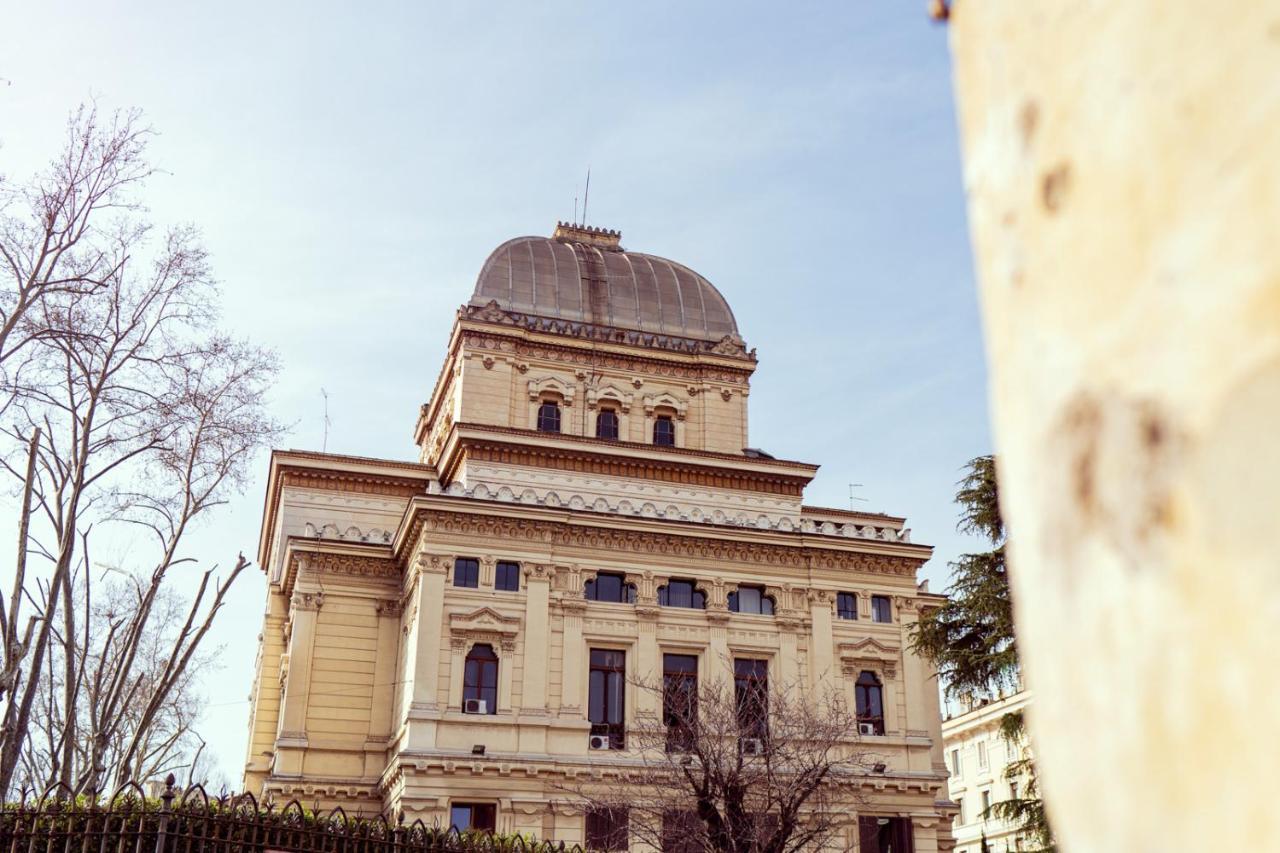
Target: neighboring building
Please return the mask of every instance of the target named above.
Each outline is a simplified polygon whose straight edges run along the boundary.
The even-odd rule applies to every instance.
[[[1029,696],[1025,690],[1007,696],[959,703],[958,713],[946,717],[942,725],[948,768],[950,797],[960,808],[954,818],[952,831],[955,838],[955,853],[981,853],[983,837],[990,853],[1002,853],[1024,849],[1018,837],[1017,824],[994,817],[983,819],[982,815],[991,804],[1017,797],[1016,783],[1006,779],[1005,772],[1010,764],[1023,758],[1024,746],[1005,740],[1000,731],[1002,717],[1008,713],[1022,709],[1028,704]]]
[[[849,812],[848,845],[856,843],[858,817],[920,853],[951,849],[938,699],[932,667],[907,650],[907,631],[921,611],[944,600],[917,587],[916,574],[932,549],[912,543],[900,517],[802,506],[803,492],[818,468],[748,449],[747,402],[756,355],[745,347],[727,302],[707,280],[676,262],[620,249],[618,233],[561,224],[552,238],[523,237],[502,244],[485,262],[470,301],[460,309],[432,397],[417,416],[417,463],[291,451],[272,456],[259,558],[270,579],[245,779],[247,789],[271,800],[407,814],[407,818],[599,844],[600,820],[593,825],[557,785],[577,774],[627,766],[626,723],[657,709],[658,698],[627,687],[630,677],[658,674],[727,683],[732,668],[862,699],[863,744],[887,766],[866,778],[864,805]]]

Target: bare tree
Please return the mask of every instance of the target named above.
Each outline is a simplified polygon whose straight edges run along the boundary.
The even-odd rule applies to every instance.
[[[768,687],[766,680],[739,673],[734,683],[696,684],[696,677],[668,673],[661,682],[631,681],[662,713],[647,713],[625,731],[625,742],[637,757],[597,774],[587,774],[563,786],[575,802],[585,806],[589,830],[609,849],[625,849],[628,835],[655,849],[697,853],[796,853],[849,846],[841,842],[876,759],[861,747],[855,716],[837,696],[818,697],[795,683]],[[624,736],[620,728],[606,725],[596,728],[618,746]]]
[[[168,697],[181,682],[231,583],[245,567],[243,557],[221,584],[205,571],[186,621],[168,649],[165,668],[153,681],[141,677],[143,652],[153,609],[173,569],[195,562],[180,549],[191,523],[243,486],[251,455],[279,435],[279,426],[266,415],[264,395],[279,368],[272,353],[216,331],[216,290],[198,234],[189,226],[174,228],[157,237],[137,206],[118,201],[120,189],[151,172],[141,157],[141,136],[120,129],[133,127],[136,115],[112,125],[117,145],[100,150],[84,142],[97,134],[93,112],[76,114],[69,152],[57,162],[74,163],[81,147],[121,162],[99,166],[103,184],[90,182],[90,202],[73,186],[40,195],[66,197],[79,217],[62,258],[76,273],[74,285],[46,287],[25,304],[18,327],[40,330],[23,338],[22,369],[8,373],[0,435],[13,443],[2,464],[24,486],[23,519],[31,515],[31,528],[21,533],[15,591],[0,607],[6,654],[0,693],[0,792],[10,791],[21,756],[30,756],[30,733],[48,731],[47,744],[58,753],[42,765],[52,773],[47,780],[83,790],[132,777],[157,734]],[[118,535],[123,528],[141,532],[136,597],[129,612],[102,623],[91,602],[89,536]],[[113,653],[90,684],[85,663],[104,642]],[[52,273],[63,260],[44,260],[44,281],[65,282],[73,276]],[[91,690],[94,711],[87,719],[76,711]],[[80,172],[70,167],[54,174],[73,184]],[[30,578],[26,562],[37,557],[43,570]],[[83,608],[76,607],[77,575],[84,590]],[[36,223],[25,230],[10,226],[20,236],[37,232]],[[32,610],[21,632],[23,606]],[[78,728],[89,725],[88,741]]]

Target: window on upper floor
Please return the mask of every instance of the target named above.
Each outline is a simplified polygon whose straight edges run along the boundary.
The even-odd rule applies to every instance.
[[[888,596],[874,595],[871,599],[873,621],[883,623],[888,623],[892,621],[891,603]]]
[[[476,644],[466,656],[464,666],[463,691],[463,710],[467,713],[496,715],[498,686],[498,658],[490,644]]]
[[[589,656],[589,680],[588,719],[591,724],[590,734],[607,737],[610,750],[623,749],[625,744],[625,652],[615,650],[591,649]]]
[[[451,827],[459,831],[493,832],[496,827],[496,805],[491,803],[472,803],[454,802],[451,807],[450,813],[451,821]]]
[[[957,798],[955,802],[957,806],[957,812],[954,818],[954,825],[962,825],[965,823],[964,808],[964,798]]]
[[[857,620],[857,597],[855,593],[842,592],[837,594],[836,603],[837,614],[840,619]]]
[[[953,776],[958,779],[962,777],[962,767],[961,750],[954,747],[951,751],[951,768]]]
[[[588,580],[584,585],[584,594],[589,601],[620,603],[635,603],[635,585],[626,583],[624,576],[620,574],[602,572],[597,574],[595,578]]]
[[[855,684],[856,713],[860,734],[884,735],[885,730],[881,681],[876,674],[870,671],[862,671]]]
[[[703,842],[706,836],[704,825],[695,812],[682,810],[664,810],[662,817],[660,853],[701,853],[706,847]]]
[[[629,846],[629,814],[625,808],[592,808],[587,811],[585,818],[585,841],[586,849],[592,851],[616,851],[627,850]]]
[[[697,588],[695,582],[690,580],[672,579],[658,589],[658,602],[660,606],[700,609],[706,609],[706,598],[705,593]]]
[[[673,418],[669,415],[657,415],[654,421],[653,434],[653,444],[660,446],[675,446],[675,423]]]
[[[617,413],[611,409],[602,409],[597,413],[596,424],[596,430],[595,434],[597,438],[608,439],[618,439],[619,435],[619,419]]]
[[[735,658],[734,663],[735,695],[737,719],[740,741],[752,739],[763,740],[768,735],[768,660]]]
[[[989,790],[986,790],[981,793],[982,811],[981,817],[984,821],[990,818],[989,812],[991,805],[991,794]]]
[[[517,562],[501,561],[496,564],[495,579],[495,589],[501,591],[518,591],[520,582],[520,566]]]
[[[1010,795],[1009,799],[1014,801],[1018,800],[1018,783],[1015,781],[1011,781],[1009,784],[1010,791]]]
[[[542,402],[539,407],[537,417],[537,427],[538,431],[557,433],[561,431],[561,417],[560,408],[557,402],[550,400]]]
[[[763,615],[774,615],[775,607],[774,599],[766,595],[763,587],[751,586],[739,586],[738,589],[728,594],[728,609],[733,612]]]
[[[456,558],[453,582],[454,587],[477,588],[479,584],[479,560],[471,558]]]
[[[672,654],[663,654],[663,720],[666,727],[666,752],[683,752],[691,749],[698,722],[698,661],[696,655]]]
[[[977,754],[977,764],[978,768],[984,770],[988,769],[988,765],[987,744],[985,740],[977,742],[976,746]]]
[[[861,853],[900,853],[914,849],[913,824],[911,818],[872,816],[860,816],[858,822],[859,844],[858,848]]]

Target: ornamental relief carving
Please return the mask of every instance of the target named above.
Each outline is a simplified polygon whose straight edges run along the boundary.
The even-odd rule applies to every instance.
[[[294,552],[294,560],[298,570],[310,574],[328,574],[379,579],[396,579],[401,575],[394,559],[351,554],[320,552]]]

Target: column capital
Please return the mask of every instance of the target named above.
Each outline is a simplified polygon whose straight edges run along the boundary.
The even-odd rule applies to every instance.
[[[444,554],[421,551],[414,558],[414,567],[418,573],[427,574],[447,574],[452,566],[454,559],[453,555]]]

